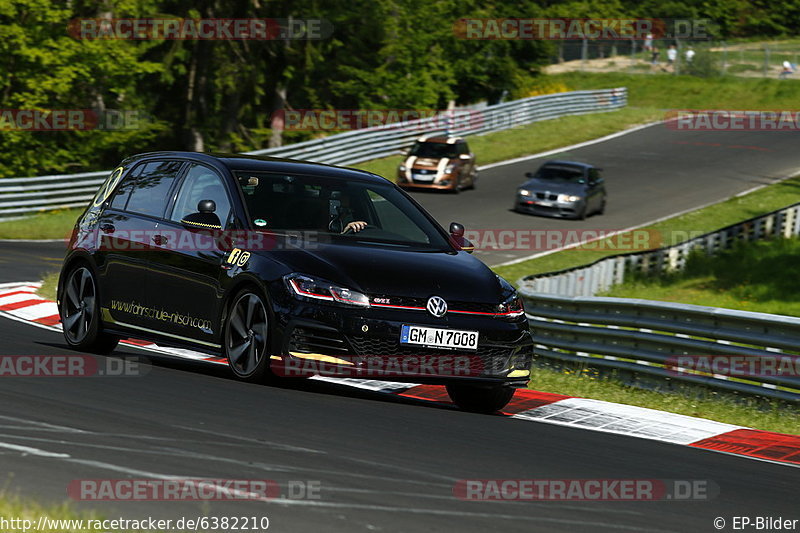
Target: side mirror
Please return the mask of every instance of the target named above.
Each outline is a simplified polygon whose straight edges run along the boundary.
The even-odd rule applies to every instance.
[[[474,251],[474,244],[464,237],[465,229],[463,225],[456,222],[452,222],[449,227],[452,242],[462,250],[471,253]]]
[[[216,209],[216,203],[212,200],[201,200],[197,206],[198,211],[188,215],[181,219],[181,223],[188,228],[196,230],[221,229],[222,226],[219,217],[214,213]]]

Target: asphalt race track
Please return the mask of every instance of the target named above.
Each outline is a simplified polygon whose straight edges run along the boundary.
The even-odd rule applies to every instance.
[[[494,416],[473,415],[450,408],[358,391],[323,382],[306,382],[281,388],[240,383],[228,378],[228,369],[164,357],[125,346],[114,354],[148,357],[142,377],[40,378],[5,378],[0,389],[0,466],[6,474],[5,487],[49,503],[66,501],[69,482],[80,479],[180,478],[270,479],[284,488],[291,482],[311,482],[319,487],[319,498],[257,502],[72,502],[79,508],[95,509],[109,518],[181,517],[245,515],[270,518],[270,531],[532,531],[555,532],[610,531],[715,531],[713,520],[721,516],[730,524],[733,516],[797,518],[797,468],[657,442]],[[514,187],[537,162],[524,162],[483,171],[478,189],[455,196],[415,194],[444,224],[456,219],[471,228],[622,228],[729,196],[797,170],[796,133],[679,133],[657,126],[568,154],[604,166],[610,195],[609,214],[582,222],[552,220],[509,213]],[[719,488],[719,494],[707,501],[611,502],[464,502],[453,497],[453,486],[459,479],[665,479],[702,480]],[[0,281],[31,281],[55,266],[63,244],[1,243]],[[72,355],[59,333],[0,317],[0,353],[7,355]],[[508,258],[498,254],[484,255],[491,264]]]
[[[242,515],[268,516],[274,531],[711,531],[713,518],[747,514],[790,517],[797,512],[795,493],[798,469],[662,443],[504,418],[478,415],[346,390],[330,384],[309,382],[293,389],[244,384],[228,379],[226,369],[166,359],[156,359],[143,377],[70,378],[6,378],[0,393],[0,460],[13,488],[42,500],[56,502],[66,499],[66,488],[72,480],[177,477],[275,480],[283,487],[290,481],[318,481],[320,499],[289,503],[225,502],[198,504],[167,502],[88,502],[106,516],[161,517]],[[456,480],[485,478],[586,479],[702,479],[718,486],[721,494],[711,501],[613,502],[463,502],[452,497]],[[70,354],[57,333],[0,319],[0,331],[5,353],[21,355]],[[33,453],[8,448],[9,444],[37,449]],[[121,349],[118,354],[136,354],[135,350]],[[69,457],[51,457],[44,454],[65,454]]]
[[[480,172],[476,191],[464,191],[457,196],[424,192],[412,193],[446,228],[452,220],[460,222],[468,229],[550,230],[568,229],[620,230],[725,199],[754,187],[800,172],[800,158],[796,152],[800,136],[797,132],[696,132],[674,131],[661,123],[642,130],[603,142],[545,157],[492,168]],[[602,167],[608,193],[608,206],[604,215],[590,217],[583,221],[546,218],[511,212],[517,186],[523,182],[525,172],[534,171],[546,159],[572,159],[591,163]],[[531,255],[535,250],[475,251],[487,264],[492,265]]]

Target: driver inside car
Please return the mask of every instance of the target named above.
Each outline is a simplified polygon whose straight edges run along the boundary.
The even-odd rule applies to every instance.
[[[338,194],[338,205],[333,204],[332,211],[335,211],[329,223],[328,228],[330,231],[345,234],[351,232],[356,233],[364,229],[369,224],[361,220],[354,220],[353,211],[350,204],[350,196]]]

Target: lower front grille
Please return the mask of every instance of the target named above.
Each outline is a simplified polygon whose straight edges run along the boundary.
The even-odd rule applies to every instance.
[[[289,338],[288,348],[288,352],[314,353],[320,353],[332,355],[343,355],[350,354],[351,351],[344,337],[336,331],[309,327],[294,327]]]

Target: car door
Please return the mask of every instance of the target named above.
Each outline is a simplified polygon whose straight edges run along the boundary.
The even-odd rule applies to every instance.
[[[587,209],[590,213],[599,209],[602,202],[602,188],[598,170],[595,168],[589,168],[587,172]]]
[[[232,210],[231,195],[222,176],[214,169],[199,163],[189,163],[177,189],[164,220],[159,222],[156,233],[157,241],[152,256],[149,285],[153,293],[154,305],[168,316],[162,324],[164,331],[173,337],[215,348],[219,346],[218,340],[219,328],[217,321],[222,295],[221,281],[226,261],[231,251],[220,234],[228,229]],[[216,207],[215,213],[220,221],[220,228],[207,228],[186,222],[187,217],[196,213],[200,200],[214,200]]]
[[[177,161],[151,161],[140,163],[123,179],[98,220],[98,264],[101,304],[106,320],[122,325],[148,330],[153,329],[155,311],[147,288],[148,270],[153,243],[151,237],[158,221],[163,214],[169,195],[182,164]]]
[[[457,144],[457,152],[462,164],[462,180],[471,184],[472,184],[472,178],[474,174],[475,164],[475,160],[474,155],[470,152],[467,142],[462,141]]]

